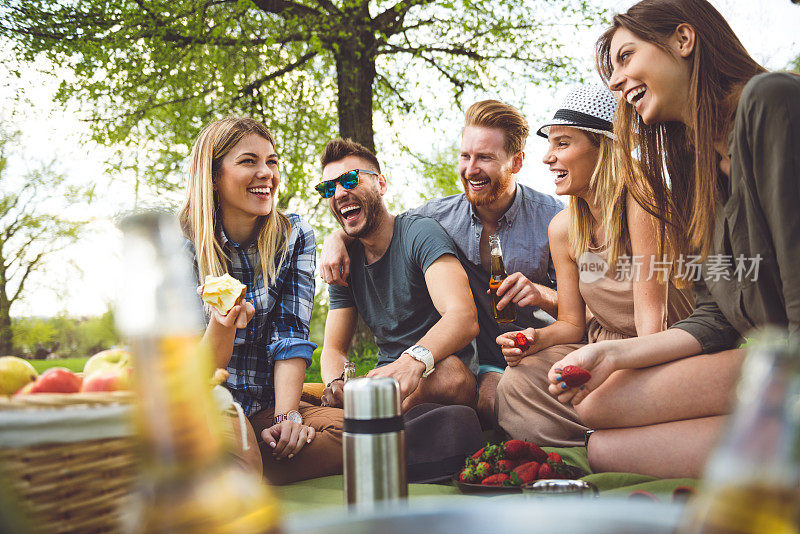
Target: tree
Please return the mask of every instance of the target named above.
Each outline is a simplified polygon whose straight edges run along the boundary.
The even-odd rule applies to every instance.
[[[17,186],[9,176],[8,167],[8,155],[18,135],[0,129],[0,355],[12,353],[12,335],[10,310],[14,303],[22,299],[29,287],[31,276],[43,268],[47,259],[54,253],[77,240],[85,222],[69,220],[46,209],[47,200],[57,197],[60,201],[58,209],[63,212],[70,203],[77,202],[82,196],[77,188],[64,186],[64,177],[56,174],[49,165],[33,170],[23,176],[21,186]]]
[[[112,2],[105,0],[19,0],[0,10],[0,33],[13,40],[16,53],[31,62],[42,54],[55,64],[70,67],[77,79],[64,82],[58,96],[64,102],[74,99],[85,103],[96,141],[106,144],[131,143],[150,156],[149,175],[160,186],[175,187],[174,173],[186,156],[191,141],[205,122],[226,114],[243,114],[262,119],[277,132],[286,171],[280,205],[285,206],[299,190],[305,199],[309,176],[317,176],[316,155],[324,142],[337,133],[375,149],[373,112],[379,110],[382,121],[414,112],[434,116],[452,108],[466,92],[549,80],[555,82],[577,74],[572,61],[560,54],[560,39],[570,38],[569,28],[589,23],[597,13],[586,0],[426,0],[123,0]],[[449,87],[454,98],[442,98],[441,89]]]

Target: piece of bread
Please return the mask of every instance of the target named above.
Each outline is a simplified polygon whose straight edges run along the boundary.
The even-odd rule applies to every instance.
[[[247,287],[227,273],[218,277],[209,275],[205,277],[202,299],[205,303],[217,310],[222,316],[227,315],[231,308],[242,301]]]

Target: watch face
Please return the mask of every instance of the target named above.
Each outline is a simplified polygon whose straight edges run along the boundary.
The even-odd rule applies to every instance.
[[[292,410],[286,414],[286,418],[290,421],[295,423],[302,424],[303,422],[302,417],[300,413],[294,410]]]

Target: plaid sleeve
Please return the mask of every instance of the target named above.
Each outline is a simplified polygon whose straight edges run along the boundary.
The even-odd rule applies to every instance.
[[[298,216],[291,215],[292,228],[287,256],[281,270],[285,274],[273,317],[274,322],[269,350],[273,354],[275,361],[293,358],[305,358],[307,365],[311,364],[313,351],[317,346],[309,340],[310,324],[315,288],[314,274],[316,262],[316,244],[312,227]]]

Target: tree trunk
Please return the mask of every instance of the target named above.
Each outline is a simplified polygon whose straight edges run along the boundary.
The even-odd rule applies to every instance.
[[[375,75],[374,38],[370,32],[363,32],[345,42],[338,42],[339,51],[335,54],[337,73],[339,133],[342,138],[349,138],[363,145],[374,152],[375,150],[372,116],[372,94]]]
[[[13,348],[12,341],[12,335],[10,315],[10,304],[4,295],[0,295],[0,356],[8,355],[12,355]],[[0,292],[4,292],[4,288],[0,288]]]
[[[368,32],[363,32],[345,42],[339,42],[339,51],[335,54],[337,70],[338,100],[339,134],[341,138],[349,138],[365,146],[374,153],[375,149],[373,123],[372,119],[373,111],[372,103],[373,85],[375,77],[375,59],[373,52],[375,45],[374,37]],[[374,345],[374,337],[370,329],[359,316],[351,343],[351,349],[361,353],[366,345]]]

